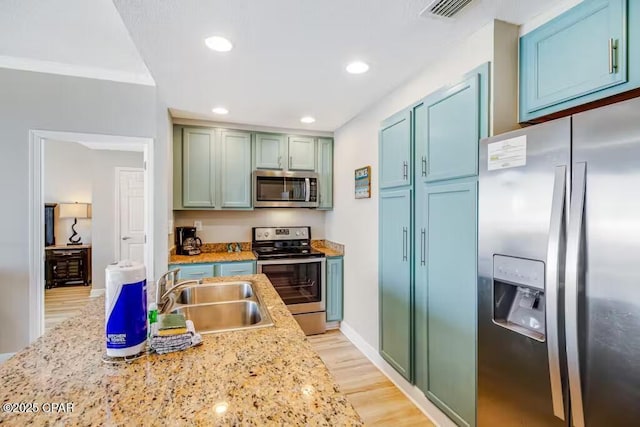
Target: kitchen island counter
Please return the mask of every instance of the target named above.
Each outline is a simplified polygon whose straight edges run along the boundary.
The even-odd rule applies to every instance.
[[[112,365],[101,361],[104,353],[104,296],[89,302],[81,315],[64,322],[0,366],[0,376],[3,380],[0,395],[1,403],[33,403],[39,412],[17,413],[0,412],[0,424],[131,425],[362,425],[362,420],[342,393],[265,275],[251,275],[208,279],[204,282],[250,280],[270,312],[274,325],[268,328],[203,335],[203,345],[180,352],[163,355],[149,355],[128,364]],[[51,402],[68,404],[63,408],[72,411],[51,413],[51,406],[42,406]]]

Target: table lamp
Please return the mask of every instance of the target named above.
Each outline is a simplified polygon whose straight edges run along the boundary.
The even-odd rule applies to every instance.
[[[59,218],[74,218],[74,221],[71,227],[72,231],[72,234],[69,238],[69,243],[66,245],[81,245],[81,235],[80,237],[75,229],[78,218],[88,218],[89,205],[85,203],[74,203],[60,203]]]

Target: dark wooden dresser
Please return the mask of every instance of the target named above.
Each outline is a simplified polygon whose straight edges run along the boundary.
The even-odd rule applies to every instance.
[[[87,286],[91,283],[91,246],[87,245],[71,246],[50,246],[45,248],[45,288],[52,288],[60,285],[75,284],[81,284]]]

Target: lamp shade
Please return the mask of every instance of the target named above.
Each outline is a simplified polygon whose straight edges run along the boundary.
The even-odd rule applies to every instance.
[[[88,218],[88,204],[84,203],[61,203],[59,206],[59,218]]]

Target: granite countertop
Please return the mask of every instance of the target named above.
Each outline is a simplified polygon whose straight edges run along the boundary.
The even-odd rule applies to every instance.
[[[324,253],[326,257],[340,257],[344,256],[344,245],[328,240],[312,240],[311,245],[314,249]]]
[[[314,246],[314,249],[324,253],[326,257],[340,257],[344,255],[344,253],[327,247],[321,246]]]
[[[169,260],[169,264],[183,264],[206,263],[226,262],[247,261],[254,261],[256,258],[252,251],[242,251],[240,252],[212,252],[202,253],[199,255],[190,256],[186,255],[170,255]]]
[[[0,397],[3,404],[23,402],[36,403],[40,409],[37,413],[14,413],[0,412],[0,424],[132,425],[362,425],[362,420],[338,387],[318,355],[314,351],[297,324],[265,275],[244,276],[204,279],[208,282],[236,280],[251,280],[268,308],[275,326],[267,328],[203,335],[203,345],[180,352],[163,355],[149,355],[128,364],[112,365],[103,362],[104,346],[104,297],[96,298],[87,304],[82,314],[61,324],[0,366],[0,376],[3,380]],[[51,413],[41,410],[47,402],[72,403],[72,412]],[[229,407],[225,413],[219,414],[215,410],[225,404]]]

